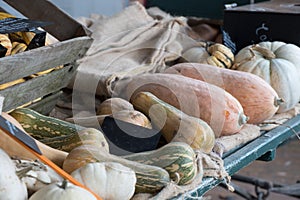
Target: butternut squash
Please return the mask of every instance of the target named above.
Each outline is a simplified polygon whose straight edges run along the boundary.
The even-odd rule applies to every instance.
[[[157,74],[145,74],[129,78],[125,78],[118,81],[114,84],[112,95],[121,97],[126,99],[130,99],[139,92],[150,92],[163,101],[177,108],[187,114],[204,120],[213,130],[216,137],[223,135],[229,135],[234,134],[241,130],[242,126],[246,123],[247,118],[244,114],[243,108],[237,99],[223,89],[208,83],[179,75],[172,74],[155,73]]]
[[[190,116],[186,114],[174,107],[162,101],[152,94],[148,92],[140,92],[131,99],[132,103],[136,109],[140,110],[148,116],[153,124],[163,135],[167,142],[183,142],[189,145],[195,149],[201,150],[206,153],[210,153],[215,143],[215,136],[213,131],[209,125],[201,119]]]
[[[184,63],[180,64],[177,64],[165,70],[165,73],[175,74],[179,74],[188,77],[207,82],[208,83],[213,84],[224,89],[235,97],[241,104],[244,110],[245,115],[249,117],[248,123],[258,124],[272,117],[277,111],[281,102],[281,100],[278,96],[277,92],[264,80],[258,76],[250,73],[222,68],[217,68],[213,66],[204,64],[194,63]]]

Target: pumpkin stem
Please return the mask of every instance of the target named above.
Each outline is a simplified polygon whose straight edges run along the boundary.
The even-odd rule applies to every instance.
[[[63,188],[61,189],[66,189],[68,182],[65,178],[60,186],[59,184],[58,187]]]
[[[238,122],[241,127],[243,125],[246,124],[249,119],[249,117],[245,115],[242,113],[241,112],[239,119],[239,120]]]
[[[283,99],[279,98],[276,98],[275,96],[274,104],[276,107],[280,105],[285,102]]]
[[[174,173],[175,176],[173,182],[174,180],[175,184],[178,184],[179,183],[181,178],[179,173],[175,172],[177,173]]]
[[[270,59],[268,60],[276,58],[276,55],[270,50],[264,47],[262,47],[257,44],[256,44],[252,46],[251,49],[260,53],[267,59]]]

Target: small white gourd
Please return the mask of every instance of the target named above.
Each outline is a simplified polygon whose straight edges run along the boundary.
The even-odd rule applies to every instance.
[[[89,188],[98,195],[105,200],[129,200],[133,195],[135,191],[136,177],[135,172],[131,169],[119,163],[113,162],[98,162],[94,163],[90,163],[72,172],[71,175],[77,180]]]
[[[0,149],[0,199],[3,200],[26,200],[28,197],[27,190],[25,185],[19,178],[16,173],[15,167],[13,163],[13,162],[8,155],[4,150]]]
[[[81,200],[97,200],[95,196],[93,194],[86,190],[69,182],[65,180],[63,182],[57,183],[53,183],[49,185],[42,188],[33,194],[29,199],[30,200]]]
[[[52,183],[61,182],[63,181],[63,178],[54,171],[53,169],[37,160],[36,161],[28,160],[13,159],[16,169],[19,173],[21,181],[24,182],[27,188],[29,195],[35,192],[43,187],[48,185]],[[24,173],[20,174],[22,171]]]

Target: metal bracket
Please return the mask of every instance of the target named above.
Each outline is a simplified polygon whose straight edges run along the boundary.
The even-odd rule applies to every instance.
[[[276,151],[274,148],[273,150],[271,150],[267,152],[257,159],[257,160],[264,161],[271,161],[275,159]]]

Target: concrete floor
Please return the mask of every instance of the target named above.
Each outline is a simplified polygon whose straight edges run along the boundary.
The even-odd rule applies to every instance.
[[[248,166],[239,171],[237,174],[263,179],[274,183],[283,184],[288,184],[286,185],[294,184],[298,181],[300,181],[300,139],[295,138],[290,140],[284,144],[279,147],[276,151],[276,155],[274,160],[268,162],[260,161],[256,161],[252,163]],[[218,200],[243,200],[246,198],[243,198],[222,188],[223,187],[217,187],[210,191],[205,194],[205,199]],[[271,192],[267,199],[268,200],[295,200],[300,198],[297,198]],[[233,183],[243,188],[250,192],[254,195],[255,193],[254,186],[250,184],[240,183],[242,182],[233,181]]]

